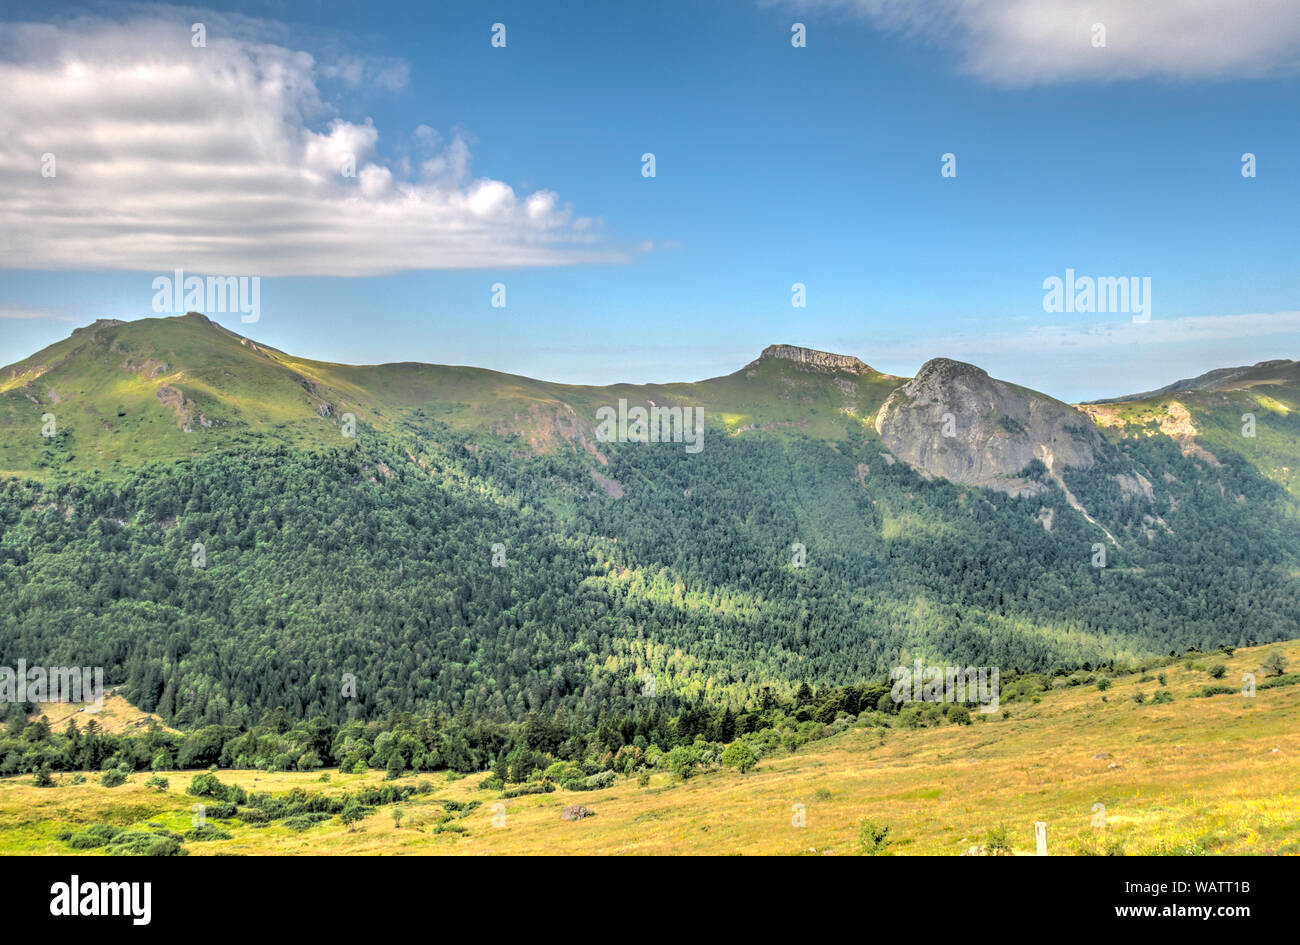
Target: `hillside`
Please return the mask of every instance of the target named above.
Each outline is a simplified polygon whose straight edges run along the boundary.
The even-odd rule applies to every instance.
[[[274,709],[335,724],[396,710],[519,721],[532,712],[637,716],[643,676],[654,675],[664,711],[757,703],[764,692],[861,682],[916,657],[1031,671],[1292,638],[1300,621],[1296,503],[1248,454],[1158,428],[1087,430],[1087,414],[958,362],[935,360],[913,382],[878,373],[857,358],[777,344],[729,376],[671,385],[564,386],[470,368],[407,364],[355,367],[298,359],[191,316],[98,323],[0,373],[0,459],[23,478],[0,480],[0,664],[97,665],[134,705],[176,726],[251,725]],[[679,443],[606,442],[597,435],[598,412],[619,402],[704,408],[704,448],[694,453]],[[999,490],[943,464],[963,450],[1016,487]],[[1300,444],[1268,413],[1259,427],[1289,450]],[[972,440],[935,432],[947,404]],[[497,748],[471,742],[462,756],[482,764]],[[41,438],[42,414],[54,413],[59,435]],[[355,700],[338,696],[345,674],[356,678]],[[355,436],[343,435],[346,413],[356,415]]]
[[[802,359],[809,350],[779,345],[732,375],[691,383],[594,387],[558,384],[476,368],[407,363],[357,367],[298,358],[229,331],[195,312],[183,316],[130,321],[100,320],[20,362],[0,370],[0,475],[45,478],[54,472],[98,472],[119,477],[140,464],[189,458],[267,441],[316,450],[340,446],[343,414],[352,413],[359,424],[390,434],[435,423],[452,429],[510,436],[538,453],[571,443],[596,454],[597,409],[625,399],[634,404],[658,403],[703,408],[710,426],[726,433],[758,432],[797,433],[823,439],[841,439],[852,426],[866,423],[900,379],[867,368],[829,369]],[[56,437],[42,437],[45,414],[54,414]]]
[[[501,790],[480,788],[484,776],[454,777],[439,773],[383,781],[380,773],[305,772],[219,771],[219,780],[286,800],[292,791],[331,797],[387,784],[431,789],[399,803],[379,804],[350,827],[333,815],[305,825],[210,816],[207,822],[229,838],[184,842],[189,855],[270,854],[708,854],[858,854],[860,822],[868,817],[890,828],[888,853],[955,856],[983,849],[989,831],[1003,827],[1015,854],[1034,852],[1033,822],[1046,821],[1050,856],[1107,849],[1127,853],[1300,854],[1300,736],[1293,723],[1300,710],[1300,685],[1198,698],[1211,679],[1205,666],[1222,661],[1230,689],[1244,672],[1255,672],[1264,653],[1252,649],[1176,660],[1114,679],[1104,692],[1095,681],[1109,674],[1080,673],[1008,696],[1001,712],[966,725],[908,728],[866,712],[826,727],[832,736],[764,757],[748,775],[718,768],[686,779],[656,768],[644,786],[620,776],[610,788],[503,798]],[[94,773],[80,785],[63,773],[52,788],[34,788],[29,777],[0,778],[0,849],[7,853],[96,855],[103,847],[77,851],[62,837],[102,823],[135,830],[162,829],[183,837],[191,831],[195,797],[185,794],[194,772],[163,772],[170,784],[160,792],[146,786],[147,771],[115,788],[102,787]],[[575,822],[560,819],[566,805],[586,806],[591,815]],[[1281,646],[1293,664],[1300,661],[1300,644]],[[1169,702],[1151,701],[1160,690],[1169,692]],[[1105,829],[1093,826],[1103,804]],[[805,827],[793,826],[801,806]]]
[[[1251,366],[1221,369],[1170,384],[1156,391],[1078,405],[1112,438],[1166,437],[1177,443],[1184,453],[1211,467],[1220,463],[1219,454],[1239,455],[1260,473],[1300,497],[1300,373],[1300,362],[1276,359]]]

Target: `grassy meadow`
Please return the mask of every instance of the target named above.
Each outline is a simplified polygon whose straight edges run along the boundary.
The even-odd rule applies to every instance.
[[[340,854],[857,854],[860,822],[867,817],[889,827],[889,853],[956,856],[981,847],[988,832],[1003,827],[1015,853],[1034,852],[1033,822],[1047,822],[1049,854],[1064,855],[1120,845],[1126,854],[1300,854],[1300,685],[1199,697],[1206,685],[1240,686],[1241,674],[1256,671],[1266,647],[1185,659],[1147,672],[1115,677],[1105,692],[1093,684],[1064,687],[1008,704],[971,724],[915,729],[877,727],[866,722],[794,752],[767,757],[749,774],[717,769],[681,783],[670,773],[654,773],[647,786],[623,777],[607,790],[542,794],[507,799],[477,786],[487,775],[423,774],[385,782],[383,773],[219,771],[221,781],[280,796],[294,788],[335,795],[369,785],[426,783],[432,789],[401,803],[380,806],[350,826],[334,816],[306,829],[211,819],[230,839],[185,842],[189,855]],[[57,774],[55,787],[36,787],[30,775],[0,780],[0,852],[8,854],[77,854],[60,836],[101,823],[124,827],[159,826],[180,835],[190,830],[194,798],[184,793],[196,771],[167,772],[167,790],[145,786],[150,773],[138,772],[117,788],[102,787],[95,772],[76,785],[71,774]],[[576,803],[589,808],[589,817],[563,821],[561,810]],[[1300,641],[1280,645],[1293,667],[1300,661]],[[1212,680],[1205,669],[1218,661],[1228,666],[1224,678]],[[1105,831],[1093,827],[1095,804],[1105,805]],[[1173,701],[1152,702],[1158,690],[1167,690]]]

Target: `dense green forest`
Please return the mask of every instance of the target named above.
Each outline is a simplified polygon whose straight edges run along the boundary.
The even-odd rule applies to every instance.
[[[639,711],[650,685],[659,711],[672,715],[695,705],[737,711],[770,693],[788,699],[802,680],[818,687],[856,684],[914,658],[1033,671],[1293,637],[1300,606],[1295,581],[1294,517],[1284,492],[1228,453],[1210,475],[1166,440],[1133,440],[1093,470],[1069,477],[1071,489],[1118,538],[1104,567],[1093,566],[1101,531],[1071,509],[1058,488],[1028,499],[927,480],[905,465],[887,463],[869,431],[837,443],[798,437],[712,437],[699,455],[669,446],[611,445],[607,467],[579,448],[532,455],[514,437],[469,437],[423,419],[395,435],[364,428],[346,448],[313,453],[272,445],[137,469],[122,480],[72,474],[44,484],[9,480],[0,491],[0,665],[99,666],[133,703],[179,727],[230,726],[243,731],[270,712],[337,726],[400,712],[506,723],[563,712],[586,718]],[[1152,503],[1135,503],[1110,476],[1137,463],[1158,486]],[[600,486],[592,471],[622,487],[617,499]]]

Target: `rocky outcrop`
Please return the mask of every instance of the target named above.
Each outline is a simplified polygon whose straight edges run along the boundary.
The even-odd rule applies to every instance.
[[[1079,410],[1041,394],[993,378],[976,366],[939,357],[926,363],[914,379],[893,392],[876,415],[876,430],[892,453],[927,476],[940,477],[956,483],[986,487],[1017,495],[1036,495],[1049,487],[1041,478],[1023,475],[1034,459],[1045,465],[1049,478],[1058,480],[1064,467],[1087,468],[1094,465],[1102,438],[1089,418]]]
[[[193,433],[195,424],[205,428],[213,427],[213,422],[196,409],[195,402],[189,398],[178,388],[169,384],[159,385],[155,395],[160,404],[173,410],[177,418],[177,424],[184,433]]]
[[[764,361],[776,359],[791,361],[803,368],[824,373],[847,373],[857,375],[872,372],[871,368],[856,357],[843,355],[795,346],[773,344],[764,349],[757,360],[745,366],[750,369]]]

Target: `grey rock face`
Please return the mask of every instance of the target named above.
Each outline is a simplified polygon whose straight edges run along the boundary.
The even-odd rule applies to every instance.
[[[855,357],[789,345],[770,345],[760,353],[759,359],[746,367],[751,367],[764,360],[775,359],[789,360],[811,370],[827,373],[844,372],[857,375],[871,371],[870,367]]]
[[[1094,464],[1101,439],[1091,419],[1081,411],[1039,393],[992,378],[977,366],[938,357],[926,363],[915,378],[892,393],[877,414],[876,428],[886,446],[898,457],[928,476],[940,477],[958,483],[997,489],[1015,495],[1034,495],[1048,488],[1044,483],[1019,475],[1032,460],[1039,460],[1055,475],[1064,467],[1088,468]]]

